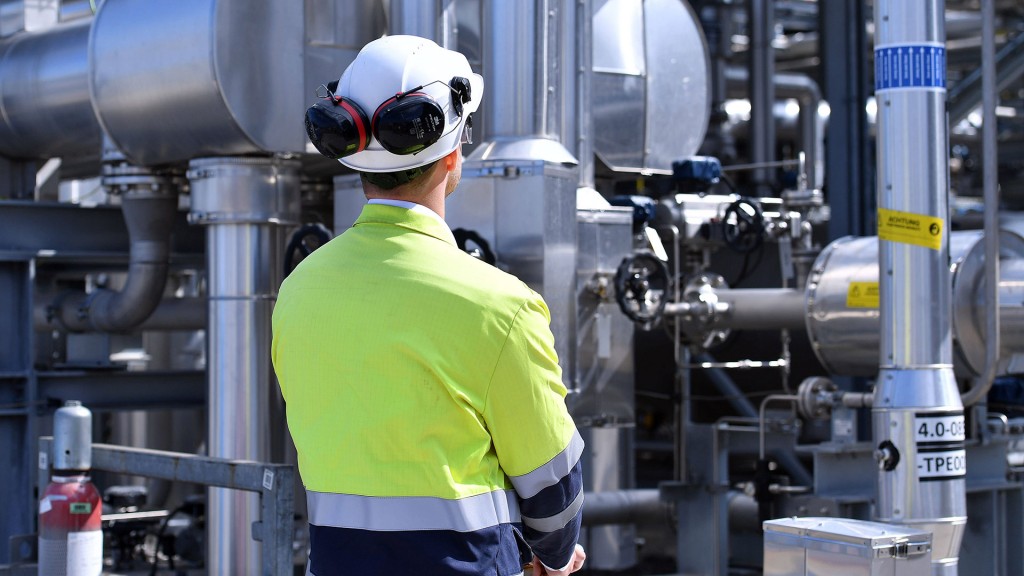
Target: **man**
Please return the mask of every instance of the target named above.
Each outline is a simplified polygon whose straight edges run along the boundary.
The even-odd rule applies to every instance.
[[[562,576],[580,569],[586,555],[577,543],[583,495],[579,461],[584,445],[567,411],[547,308],[541,297],[515,278],[460,251],[444,220],[445,198],[455,190],[461,173],[461,143],[469,139],[470,116],[479,106],[484,84],[462,55],[415,36],[389,36],[367,44],[325,97],[307,113],[307,131],[318,149],[361,173],[367,203],[354,226],[304,259],[283,284],[274,312],[273,360],[287,408],[288,424],[298,452],[300,473],[307,491],[311,540],[308,573],[316,575],[511,575],[523,572]]]

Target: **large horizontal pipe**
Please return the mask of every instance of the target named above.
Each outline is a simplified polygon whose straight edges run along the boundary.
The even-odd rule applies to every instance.
[[[40,33],[20,33],[10,38],[0,48],[0,154],[15,158],[38,158],[64,156],[99,155],[102,141],[102,133],[90,101],[89,80],[88,45],[91,19],[55,27]]]
[[[806,305],[806,296],[802,290],[778,288],[757,288],[755,289],[728,289],[715,292],[718,301],[711,313],[711,323],[715,328],[756,330],[805,329]],[[665,308],[666,315],[693,319],[709,309],[705,303],[679,302],[667,304]]]
[[[661,500],[658,489],[627,490],[586,493],[584,497],[582,524],[586,526],[613,524],[649,524],[658,521],[669,521],[669,509],[666,502]]]

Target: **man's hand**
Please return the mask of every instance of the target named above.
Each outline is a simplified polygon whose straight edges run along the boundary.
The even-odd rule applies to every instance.
[[[535,555],[532,562],[533,571],[531,576],[567,576],[572,573],[576,572],[581,569],[586,558],[586,554],[583,547],[577,543],[573,556],[566,570],[554,571],[546,569],[538,558]]]

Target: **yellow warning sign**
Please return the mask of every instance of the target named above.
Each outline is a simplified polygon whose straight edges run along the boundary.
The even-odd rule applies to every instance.
[[[848,289],[846,304],[848,308],[878,308],[880,304],[879,291],[879,282],[851,282]]]
[[[915,245],[936,250],[940,250],[942,243],[944,220],[931,216],[878,208],[878,235],[883,240]]]

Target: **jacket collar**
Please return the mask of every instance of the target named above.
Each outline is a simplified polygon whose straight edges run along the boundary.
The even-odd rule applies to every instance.
[[[436,238],[453,246],[457,245],[454,237],[449,227],[438,217],[434,215],[421,213],[417,211],[402,207],[385,204],[365,204],[354,226],[366,223],[395,225],[409,230]]]

